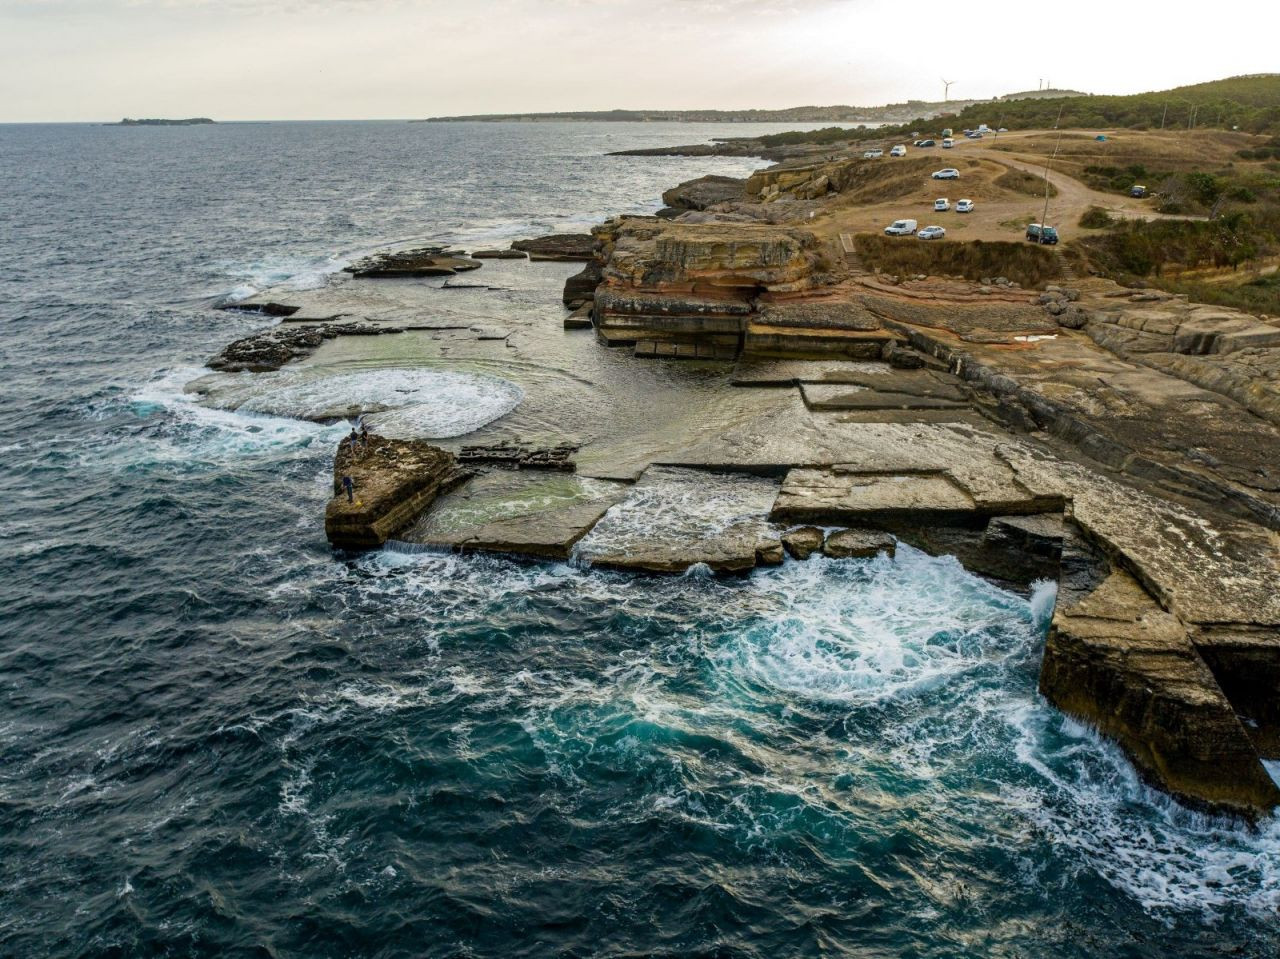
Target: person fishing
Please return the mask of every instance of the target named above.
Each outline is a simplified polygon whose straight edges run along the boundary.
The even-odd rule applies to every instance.
[[[344,474],[341,479],[341,484],[343,489],[347,495],[349,504],[354,502],[354,490],[355,486],[353,478],[348,474]]]

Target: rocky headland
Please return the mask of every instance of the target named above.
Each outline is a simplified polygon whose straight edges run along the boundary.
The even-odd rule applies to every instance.
[[[971,570],[1017,589],[1048,579],[1060,585],[1039,679],[1046,699],[1120,743],[1146,780],[1195,806],[1254,818],[1280,804],[1280,791],[1262,763],[1280,753],[1280,327],[1256,316],[1092,278],[1076,279],[1054,259],[1051,283],[876,272],[860,259],[855,238],[826,222],[827,213],[879,176],[852,157],[784,163],[744,181],[706,177],[669,190],[663,216],[614,218],[585,235],[513,245],[530,258],[584,262],[564,285],[565,328],[531,327],[493,352],[461,330],[447,354],[495,364],[559,364],[595,391],[543,396],[527,385],[537,435],[512,434],[520,415],[487,428],[468,445],[377,438],[366,453],[339,450],[326,526],[335,547],[373,548],[393,538],[420,548],[494,551],[652,573],[678,573],[700,563],[724,575],[811,557],[892,554],[898,543],[957,557]],[[299,297],[301,310],[265,339],[225,350],[220,369],[270,369],[316,349],[333,327],[297,319],[329,313],[383,329],[402,328],[413,290],[377,295],[342,289]],[[518,460],[531,447],[572,451],[572,470],[525,469]],[[469,481],[457,464],[478,447],[516,452],[513,464],[494,453]],[[439,350],[409,328],[396,361]],[[353,271],[356,286],[414,263]],[[433,268],[459,251],[434,250],[413,262]],[[353,475],[360,503],[347,503],[340,476]]]

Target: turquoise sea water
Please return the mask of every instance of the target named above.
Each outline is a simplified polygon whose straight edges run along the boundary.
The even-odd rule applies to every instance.
[[[264,321],[210,308],[268,285],[314,286],[353,255],[390,243],[429,238],[473,243],[587,225],[613,212],[653,210],[663,187],[703,172],[746,173],[749,161],[603,158],[605,150],[702,139],[726,130],[649,124],[444,126],[374,123],[223,125],[208,128],[0,127],[0,291],[4,509],[0,517],[0,956],[1275,956],[1280,949],[1280,825],[1252,828],[1191,813],[1140,785],[1119,752],[1041,702],[1034,685],[1053,589],[1015,597],[965,573],[955,562],[903,548],[896,559],[795,562],[742,579],[640,578],[572,566],[386,550],[354,560],[332,555],[320,527],[332,447],[343,428],[195,405],[181,390],[212,351]]]

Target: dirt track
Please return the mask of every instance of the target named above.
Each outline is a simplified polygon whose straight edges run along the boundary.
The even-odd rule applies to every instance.
[[[1025,224],[1046,219],[1043,193],[1037,190],[1033,194],[1016,192],[996,184],[1006,170],[1019,170],[1043,181],[1046,158],[1033,152],[1052,132],[1030,131],[989,136],[981,140],[960,139],[952,150],[908,148],[910,158],[928,154],[937,160],[935,170],[951,165],[962,171],[959,181],[934,181],[926,174],[915,189],[896,199],[864,204],[836,200],[814,227],[837,233],[879,232],[897,218],[915,218],[921,227],[934,224],[946,227],[948,238],[962,240],[1018,240],[1024,237]],[[1080,218],[1091,206],[1101,207],[1116,217],[1130,219],[1153,219],[1163,217],[1153,209],[1152,202],[1094,190],[1071,175],[1051,168],[1047,178],[1058,193],[1049,199],[1047,221],[1057,227],[1064,241],[1089,232],[1077,226]],[[954,202],[961,197],[974,200],[976,209],[967,215],[954,213]],[[952,211],[934,213],[933,200],[945,196],[952,202]],[[1009,148],[1011,142],[1026,141],[1027,152]],[[878,162],[901,162],[887,156]]]

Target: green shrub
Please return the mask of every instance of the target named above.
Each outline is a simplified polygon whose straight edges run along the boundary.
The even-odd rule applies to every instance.
[[[1079,226],[1088,229],[1101,229],[1111,226],[1115,221],[1107,211],[1099,207],[1092,206],[1080,217]]]
[[[1060,265],[1051,251],[1035,244],[1001,241],[979,241],[965,242],[943,241],[919,242],[909,238],[889,237],[872,234],[859,234],[855,239],[858,256],[866,266],[892,274],[959,275],[974,281],[990,276],[1004,276],[1027,287],[1037,287],[1060,276]]]

